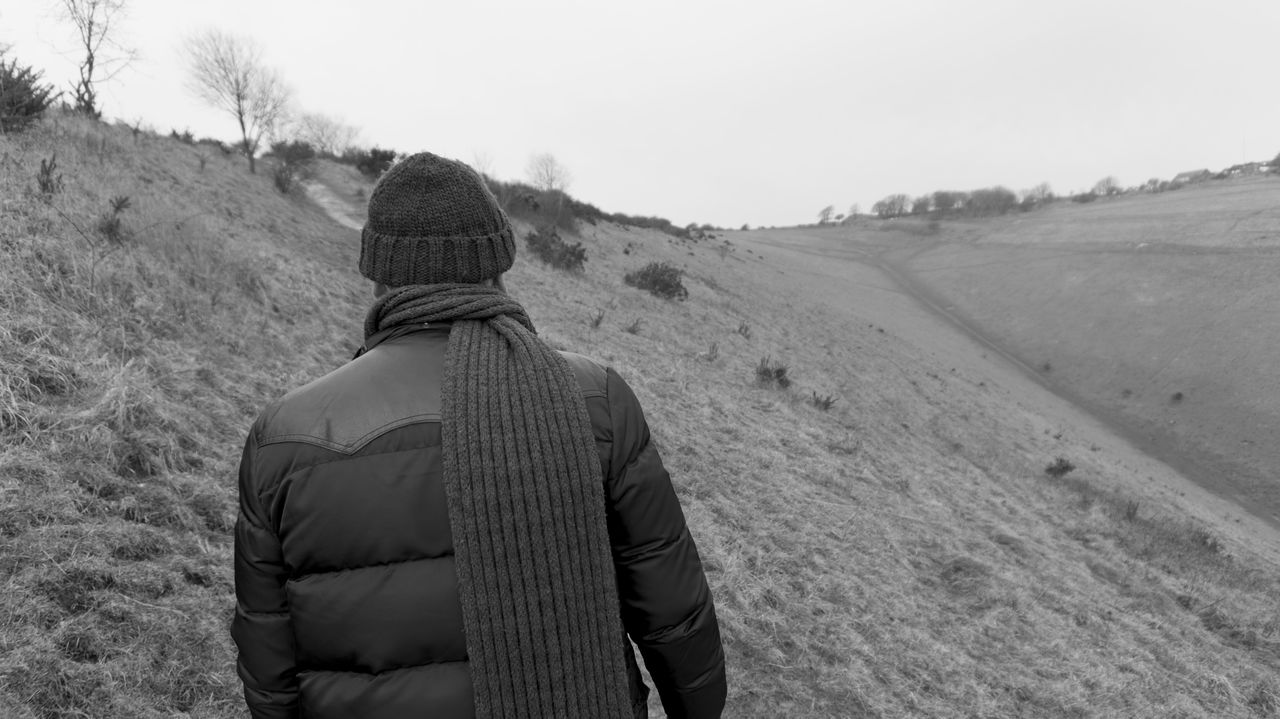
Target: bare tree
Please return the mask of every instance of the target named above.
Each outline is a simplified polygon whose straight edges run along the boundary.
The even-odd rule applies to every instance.
[[[1024,197],[1029,198],[1036,204],[1041,204],[1053,201],[1055,196],[1049,183],[1045,182],[1037,185],[1024,192]]]
[[[835,211],[834,206],[828,205],[821,210],[818,214],[819,225],[824,225],[830,222]]]
[[[487,182],[492,181],[495,177],[493,169],[494,163],[492,156],[488,152],[481,150],[475,150],[472,155],[472,166]]]
[[[191,73],[191,89],[206,102],[232,115],[237,121],[241,135],[241,148],[249,160],[251,172],[256,172],[255,156],[263,138],[273,132],[286,115],[291,92],[275,71],[262,65],[260,47],[249,39],[214,30],[208,30],[189,39],[186,47]]]
[[[1118,179],[1114,176],[1109,176],[1097,181],[1092,190],[1092,194],[1100,196],[1109,196],[1119,194],[1121,190]]]
[[[565,192],[572,182],[570,171],[549,153],[539,153],[531,156],[526,167],[526,175],[530,183],[540,189],[550,192]]]
[[[860,213],[860,207],[858,203],[852,203],[847,214],[850,219],[856,218]]]
[[[303,113],[291,125],[290,132],[295,141],[308,144],[319,153],[338,157],[349,148],[355,145],[359,132],[357,128],[320,113]]]
[[[911,203],[909,196],[901,193],[888,196],[875,203],[872,207],[872,212],[882,219],[898,217],[905,215]]]
[[[101,111],[97,99],[97,85],[114,77],[136,58],[136,52],[119,44],[115,37],[115,28],[126,12],[126,0],[60,0],[62,15],[75,29],[79,45],[84,54],[79,66],[79,79],[74,87],[74,107],[78,111],[95,118],[100,117]]]

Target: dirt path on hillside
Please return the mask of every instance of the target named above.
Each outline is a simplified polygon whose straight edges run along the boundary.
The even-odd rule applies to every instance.
[[[358,230],[362,229],[363,223],[356,218],[350,205],[339,197],[334,191],[327,186],[317,181],[309,181],[302,184],[309,198],[319,206],[329,217],[342,226],[352,229]]]
[[[923,243],[904,253],[900,247],[852,246],[834,243],[827,237],[807,237],[804,242],[754,236],[751,241],[780,251],[823,260],[825,274],[832,274],[831,261],[850,263],[872,271],[887,280],[917,305],[989,353],[996,355],[1023,379],[1064,400],[1083,412],[1132,447],[1134,451],[1158,460],[1197,485],[1243,509],[1280,535],[1280,510],[1261,505],[1220,478],[1229,475],[1229,471],[1171,439],[1150,435],[1120,416],[1059,385],[1050,382],[1037,370],[975,325],[957,313],[949,303],[907,266],[911,257],[938,248],[942,243],[934,242]],[[815,295],[822,291],[818,283],[803,283],[806,291]],[[792,262],[797,269],[808,263]]]

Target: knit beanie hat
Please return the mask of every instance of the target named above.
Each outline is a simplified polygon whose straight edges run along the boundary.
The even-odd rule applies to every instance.
[[[450,283],[475,283],[497,276],[512,267],[516,248],[510,221],[479,175],[465,164],[425,152],[411,156],[391,167],[376,184],[369,201],[368,218],[362,232],[359,272],[366,277],[389,287]]]

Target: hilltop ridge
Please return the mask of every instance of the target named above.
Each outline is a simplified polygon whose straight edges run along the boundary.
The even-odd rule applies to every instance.
[[[874,267],[797,253],[765,231],[689,239],[601,222],[578,226],[588,260],[580,274],[556,271],[522,252],[507,281],[548,343],[608,362],[629,379],[644,407],[706,564],[727,644],[731,716],[880,717],[915,716],[1268,716],[1280,711],[1279,543],[1250,516],[1179,476],[946,327]],[[0,181],[0,439],[0,538],[6,583],[0,713],[18,718],[71,716],[239,717],[239,690],[226,623],[231,607],[230,536],[239,445],[257,410],[274,397],[343,363],[355,347],[370,290],[356,273],[357,235],[300,194],[284,196],[233,158],[199,158],[182,143],[64,116],[0,143],[6,158]],[[622,275],[655,260],[682,266],[688,299],[661,300],[622,283]],[[316,177],[356,220],[369,186],[330,166]],[[45,197],[32,188],[40,162],[56,152],[65,187]],[[96,229],[114,197],[124,195],[123,241],[109,243]],[[755,369],[764,357],[787,367],[789,389],[758,384]],[[1059,457],[1075,468],[1056,477],[1045,472]]]

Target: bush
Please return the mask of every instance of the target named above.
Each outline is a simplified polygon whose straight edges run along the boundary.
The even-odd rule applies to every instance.
[[[195,140],[189,129],[185,130],[180,133],[175,129],[171,129],[170,138],[178,141],[184,144],[191,145],[195,145]]]
[[[1058,457],[1044,469],[1045,474],[1054,478],[1061,478],[1074,471],[1075,465],[1064,457]]]
[[[20,66],[15,58],[7,62],[3,60],[4,51],[0,49],[0,132],[20,132],[43,116],[45,111],[61,93],[54,94],[52,85],[44,85],[40,83],[41,73],[28,66]]]
[[[652,262],[638,271],[627,273],[624,277],[624,282],[628,285],[646,290],[656,296],[666,299],[674,299],[683,300],[687,298],[688,292],[681,281],[682,270],[666,262]]]
[[[208,137],[204,137],[195,141],[195,145],[209,145],[217,148],[224,156],[228,156],[234,151],[233,147],[222,141],[215,138]],[[179,136],[175,138],[185,142],[184,136]]]
[[[787,366],[780,363],[774,363],[769,356],[762,358],[755,371],[757,383],[762,386],[776,386],[781,389],[786,389],[791,385],[791,381],[787,374],[788,370]]]
[[[564,241],[554,227],[544,225],[526,236],[525,240],[530,251],[542,261],[555,268],[570,271],[581,271],[586,258],[586,253],[581,243],[568,244]]]
[[[343,152],[339,160],[345,163],[355,166],[360,172],[368,177],[376,179],[394,164],[397,154],[394,150],[373,147],[367,150],[356,148],[350,148]]]
[[[315,159],[317,154],[313,146],[306,142],[291,141],[289,142],[276,142],[271,145],[270,154],[286,164],[297,165],[305,165]]]
[[[106,240],[109,245],[122,245],[130,238],[125,230],[120,215],[132,205],[129,197],[124,195],[118,195],[110,199],[110,211],[105,213],[100,217],[96,228],[101,236]]]
[[[299,179],[306,179],[310,174],[310,167],[316,156],[316,150],[307,142],[290,141],[272,143],[270,154],[279,161],[274,170],[273,176],[277,189],[282,193],[288,194]]]

